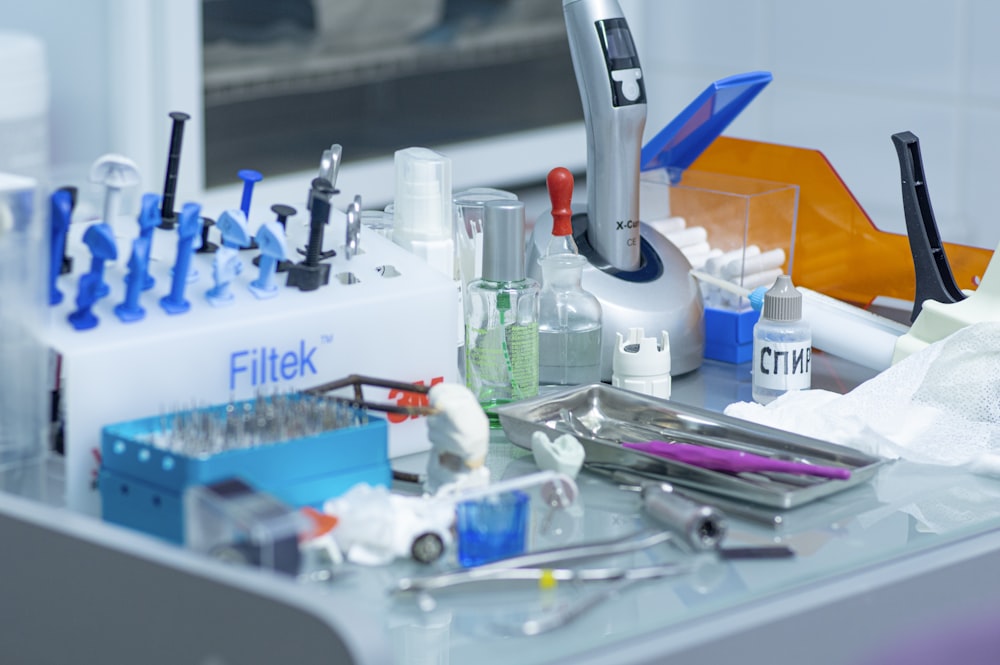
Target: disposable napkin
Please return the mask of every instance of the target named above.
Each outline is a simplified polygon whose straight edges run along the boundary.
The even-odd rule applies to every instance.
[[[840,444],[881,456],[949,466],[966,465],[973,471],[1000,477],[1000,322],[984,322],[971,325],[905,359],[844,395],[822,390],[793,391],[785,394],[766,406],[744,402],[728,405],[725,414]]]

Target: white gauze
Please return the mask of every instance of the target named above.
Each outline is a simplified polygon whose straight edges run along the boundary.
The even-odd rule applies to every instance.
[[[893,458],[901,457],[919,462],[949,465],[969,464],[974,471],[1000,476],[1000,322],[982,322],[967,327],[905,359],[844,395],[815,390],[786,393],[767,406],[742,402],[726,407],[726,414],[845,445],[867,452]]]

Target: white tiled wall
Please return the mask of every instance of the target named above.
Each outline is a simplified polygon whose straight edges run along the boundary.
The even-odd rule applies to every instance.
[[[750,70],[768,70],[775,80],[727,130],[728,135],[819,149],[826,154],[879,228],[904,233],[897,157],[889,136],[908,129],[919,137],[934,212],[944,240],[995,248],[1000,239],[999,202],[993,186],[1000,180],[1000,6],[995,0],[841,0],[835,3],[791,0],[621,0],[634,29],[647,82],[649,104],[646,137],[650,138],[713,80]]]

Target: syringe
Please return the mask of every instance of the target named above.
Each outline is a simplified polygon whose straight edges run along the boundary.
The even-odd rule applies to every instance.
[[[826,352],[878,371],[884,370],[891,366],[897,339],[908,331],[909,327],[890,319],[800,286],[795,287],[802,295],[802,318],[811,325],[813,346]],[[752,291],[741,286],[698,270],[690,270],[692,275],[702,281],[748,299],[755,310],[759,311],[762,307],[764,293],[768,287],[761,287]]]

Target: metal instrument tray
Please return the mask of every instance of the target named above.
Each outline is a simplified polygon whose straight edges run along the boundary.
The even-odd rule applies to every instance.
[[[586,454],[586,463],[594,468],[617,469],[666,480],[680,486],[780,509],[794,508],[870,480],[884,460],[843,446],[757,424],[710,411],[601,384],[568,388],[496,408],[503,429],[513,444],[530,449],[532,432],[542,431],[552,437],[557,433],[571,433],[583,444]],[[702,468],[622,447],[621,441],[641,441],[654,439],[669,440],[735,450],[800,462],[844,467],[852,472],[849,480],[838,480],[779,473],[727,473]]]

